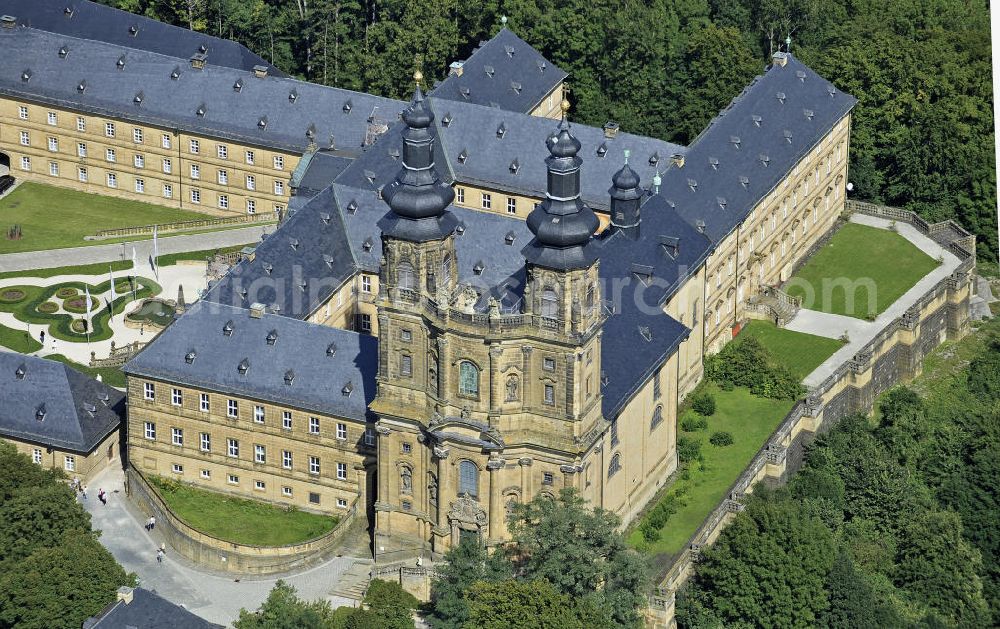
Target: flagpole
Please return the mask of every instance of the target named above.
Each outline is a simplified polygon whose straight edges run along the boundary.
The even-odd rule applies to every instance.
[[[89,285],[85,285],[86,312],[87,318],[87,323],[86,328],[87,336],[88,350],[91,350],[91,337],[90,333],[92,325],[92,318],[91,297],[89,291]]]
[[[114,310],[114,303],[116,298],[112,265],[109,264],[110,291],[111,293],[110,308],[109,325],[113,322]]]

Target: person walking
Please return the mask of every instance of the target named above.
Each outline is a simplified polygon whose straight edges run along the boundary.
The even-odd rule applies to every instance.
[[[83,483],[81,486],[81,492],[83,499],[87,499],[87,486]]]
[[[154,529],[155,525],[155,516],[150,516],[146,524],[146,529],[147,531],[151,531]]]
[[[158,563],[162,564],[165,553],[164,549],[162,547],[158,549],[156,555]]]
[[[46,335],[44,329],[40,331],[40,341],[43,346],[44,346],[45,342],[45,337]]]
[[[98,495],[98,499],[102,502],[102,504],[106,506],[107,504],[107,500],[105,491],[104,491],[102,487],[99,491]]]

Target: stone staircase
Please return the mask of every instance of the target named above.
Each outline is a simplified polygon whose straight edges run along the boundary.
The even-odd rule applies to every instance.
[[[370,580],[371,571],[374,566],[374,562],[368,559],[356,559],[348,569],[343,573],[335,586],[331,590],[332,595],[359,601],[363,599],[368,587]]]
[[[750,310],[764,315],[779,327],[783,327],[794,318],[800,308],[799,300],[775,287],[766,286],[761,288],[758,294],[750,298],[748,305]]]

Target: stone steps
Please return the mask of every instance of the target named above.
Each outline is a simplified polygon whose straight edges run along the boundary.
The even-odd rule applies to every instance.
[[[331,593],[336,596],[361,601],[363,598],[370,581],[370,572],[374,564],[371,560],[363,560],[359,559],[354,561],[350,567],[342,574],[336,585],[332,588]]]

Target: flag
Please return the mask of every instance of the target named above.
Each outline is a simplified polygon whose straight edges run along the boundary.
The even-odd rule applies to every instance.
[[[87,327],[88,335],[91,328],[92,315],[91,314],[92,310],[91,305],[91,297],[89,291],[89,286],[85,286],[86,309],[87,323]]]
[[[133,246],[132,254],[133,268],[133,273],[134,275],[137,271],[138,264],[137,261],[137,255],[135,247]]]
[[[157,227],[158,226],[154,225],[153,232],[153,270],[156,271],[157,269],[158,247],[157,232]]]
[[[116,296],[114,282],[113,271],[111,265],[109,265],[109,276],[111,284],[111,302],[113,307]]]

